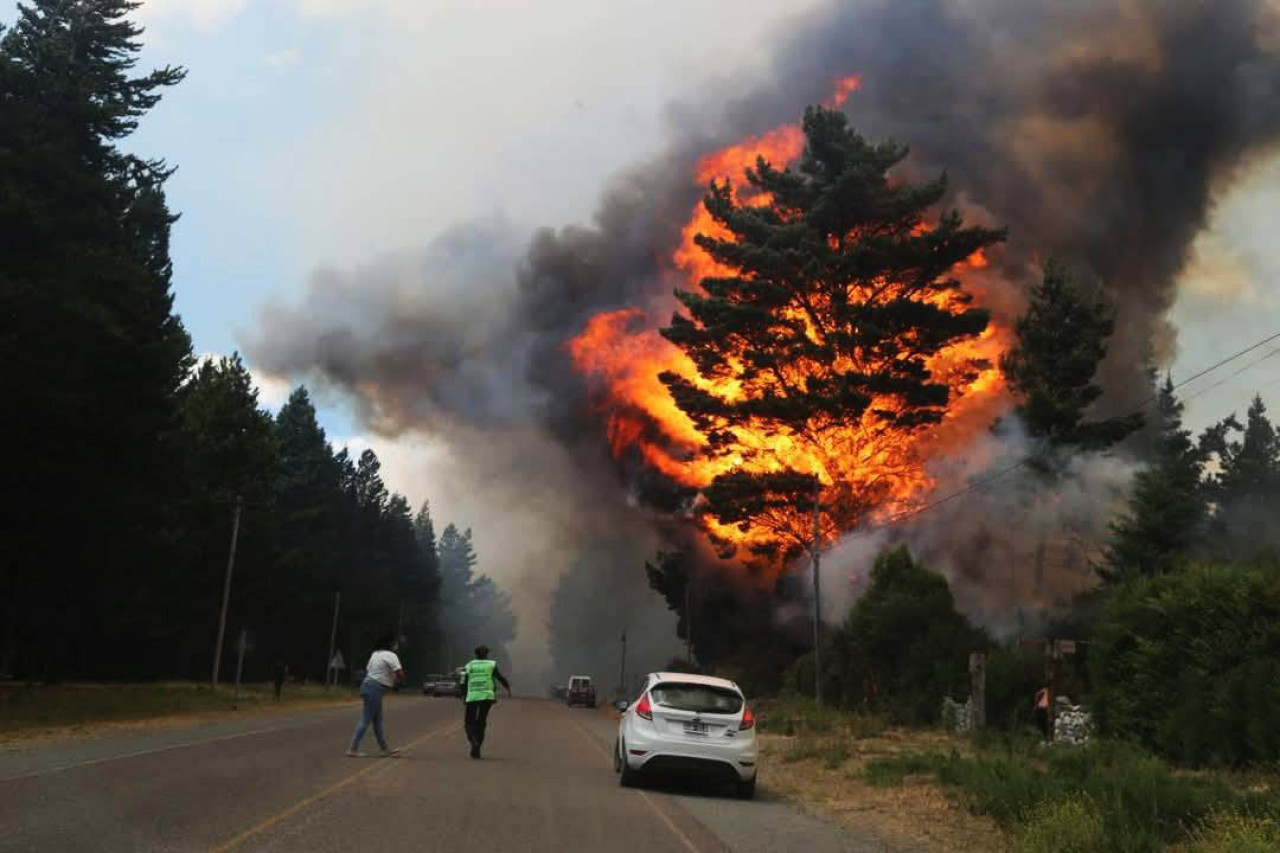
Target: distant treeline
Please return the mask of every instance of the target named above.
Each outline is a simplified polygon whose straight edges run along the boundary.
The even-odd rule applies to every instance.
[[[357,668],[376,634],[400,628],[410,668],[445,665],[445,623],[489,630],[488,643],[499,648],[515,635],[508,597],[486,578],[474,578],[471,539],[450,526],[437,544],[425,505],[415,518],[405,497],[388,493],[372,450],[355,459],[330,447],[305,389],[297,389],[276,417],[260,407],[250,374],[238,356],[196,364],[187,332],[173,309],[170,228],[177,218],[167,207],[163,184],[173,171],[163,160],[142,159],[119,148],[166,87],[181,82],[185,70],[168,67],[134,77],[140,30],[126,18],[137,4],[123,0],[82,3],[32,0],[0,38],[0,377],[6,462],[0,528],[0,678],[208,678],[236,507],[242,508],[224,651],[223,678],[231,677],[240,629],[248,631],[247,675],[258,678],[283,663],[296,675],[323,678],[336,594],[342,593],[337,646]]]

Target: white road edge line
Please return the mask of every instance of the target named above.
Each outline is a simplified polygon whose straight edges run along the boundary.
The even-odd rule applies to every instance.
[[[683,844],[686,849],[692,853],[701,853],[696,845],[687,837],[648,793],[644,791],[637,791],[649,807],[663,822],[667,827]],[[570,720],[574,727],[607,759],[611,758],[609,752],[603,744],[583,726],[576,721]]]

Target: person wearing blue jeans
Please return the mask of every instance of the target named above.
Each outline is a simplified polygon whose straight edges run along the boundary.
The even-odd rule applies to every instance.
[[[384,757],[397,756],[400,750],[390,748],[386,739],[383,724],[383,697],[386,691],[403,682],[405,674],[395,650],[396,642],[395,635],[387,635],[379,639],[366,667],[366,676],[361,686],[362,708],[361,718],[355,729],[350,746],[346,754],[351,757],[362,757],[363,753],[359,752],[359,745],[369,726],[373,727],[375,736]]]

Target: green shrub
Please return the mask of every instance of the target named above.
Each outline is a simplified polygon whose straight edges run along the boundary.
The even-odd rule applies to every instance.
[[[1102,817],[1097,807],[1086,794],[1039,803],[1032,811],[1026,823],[1020,825],[1015,833],[1017,853],[1096,853],[1106,848],[1106,839]]]
[[[845,707],[860,707],[886,713],[897,722],[912,724],[936,721],[943,696],[967,694],[968,653],[987,647],[987,639],[957,611],[946,579],[914,560],[905,546],[882,554],[875,563],[867,591],[852,608],[848,618],[823,651],[823,693]],[[793,681],[802,686],[808,665],[797,664],[792,673]]]
[[[1055,820],[1052,804],[1088,799],[1102,822],[1106,843],[1095,850],[1137,853],[1162,850],[1166,845],[1187,837],[1188,829],[1202,823],[1209,815],[1222,810],[1237,811],[1247,804],[1220,779],[1177,774],[1163,761],[1130,745],[1098,741],[1086,747],[1043,747],[1034,751],[996,750],[970,759],[953,756],[938,769],[938,780],[957,789],[972,811],[989,815],[1015,830],[1024,825]]]
[[[1273,563],[1248,566],[1194,565],[1160,577],[1130,581],[1117,588],[1105,607],[1091,655],[1094,681],[1096,721],[1104,735],[1135,740],[1170,759],[1199,765],[1273,762],[1280,759],[1280,728],[1272,722],[1280,717],[1280,567]]]

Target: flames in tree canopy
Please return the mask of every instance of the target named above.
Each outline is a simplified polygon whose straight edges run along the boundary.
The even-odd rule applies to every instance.
[[[871,145],[853,131],[844,113],[819,107],[806,112],[803,129],[788,125],[701,159],[694,178],[708,188],[672,258],[689,283],[676,293],[680,306],[661,330],[638,307],[597,314],[569,348],[579,367],[602,382],[601,407],[617,457],[636,452],[673,481],[698,491],[695,515],[723,554],[776,566],[806,548],[813,534],[814,477],[820,481],[820,533],[828,541],[878,515],[910,508],[933,484],[925,466],[929,435],[1004,394],[996,366],[1003,337],[956,276],[985,265],[983,250],[1004,239],[1001,231],[964,225],[958,213],[932,214],[946,193],[945,177],[913,185],[890,174],[908,152],[894,143]],[[857,87],[841,83],[839,98]]]

